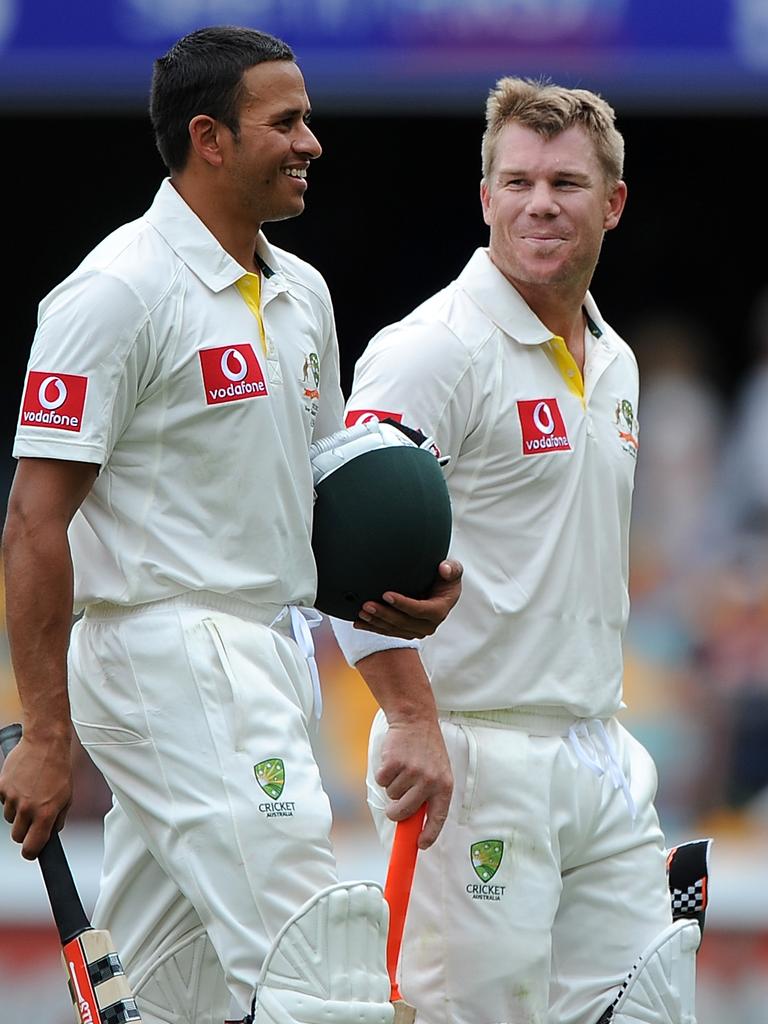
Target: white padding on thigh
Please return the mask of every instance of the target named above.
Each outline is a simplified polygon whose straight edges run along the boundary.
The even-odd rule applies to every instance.
[[[349,882],[332,886],[319,892],[296,913],[279,932],[267,956],[256,993],[253,1024],[382,1024],[392,1024],[395,1012],[389,1000],[390,986],[386,968],[386,947],[388,911],[380,886],[370,882]]]
[[[695,959],[701,936],[698,924],[690,919],[681,919],[664,930],[645,951],[624,984],[621,994],[613,1006],[613,1012],[602,1019],[613,1024],[696,1024],[695,1009]]]

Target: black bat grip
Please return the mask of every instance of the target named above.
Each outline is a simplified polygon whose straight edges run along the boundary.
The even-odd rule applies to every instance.
[[[54,919],[62,944],[66,944],[91,927],[75,885],[58,833],[53,833],[38,855],[38,861],[48,895]],[[22,736],[22,726],[16,723],[0,729],[0,749],[5,758],[16,745]]]
[[[0,750],[5,758],[18,743],[22,734],[22,725],[15,723],[4,727],[0,731]]]

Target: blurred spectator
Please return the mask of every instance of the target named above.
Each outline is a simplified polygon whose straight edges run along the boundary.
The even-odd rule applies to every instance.
[[[703,582],[691,596],[699,638],[697,662],[702,681],[708,689],[710,703],[718,709],[718,725],[713,735],[721,746],[721,800],[726,807],[751,814],[751,809],[768,803],[768,577],[768,329],[768,287],[757,296],[750,315],[748,338],[756,359],[737,397],[728,429],[707,538],[711,566]]]
[[[340,651],[327,618],[315,633],[315,645],[323,692],[323,719],[315,750],[323,781],[334,811],[334,826],[362,826],[373,838],[375,834],[366,801],[365,777],[367,762],[368,736],[372,719],[378,706],[358,672],[349,666]]]
[[[719,459],[722,414],[720,400],[704,367],[711,356],[711,339],[704,325],[680,314],[658,312],[626,332],[640,363],[640,443],[633,504],[630,569],[632,608],[627,639],[625,686],[628,726],[653,755],[661,775],[657,803],[666,834],[674,840],[686,838],[697,812],[706,806],[705,783],[710,784],[701,768],[711,731],[708,705],[701,703],[690,660],[698,644],[688,613],[688,591],[694,570],[700,564],[708,504],[712,494]]]
[[[633,506],[632,539],[634,590],[656,589],[672,582],[672,577],[700,561],[700,547],[706,511],[711,496],[720,453],[722,414],[720,399],[705,368],[712,355],[712,340],[705,326],[680,314],[660,313],[637,325],[628,335],[637,355],[641,377],[640,416],[640,440]]]
[[[768,550],[758,554],[756,548],[749,559],[732,560],[718,569],[693,605],[698,615],[699,640],[696,660],[700,680],[710,707],[714,711],[712,739],[706,761],[719,764],[721,777],[717,790],[721,803],[732,810],[749,810],[749,803],[768,786],[768,604]],[[768,547],[768,536],[763,543]]]
[[[738,396],[724,454],[722,473],[716,508],[719,515],[718,527],[729,539],[733,558],[749,559],[753,550],[757,554],[764,552],[768,541],[768,451],[766,446],[768,435],[768,286],[756,297],[751,314],[748,334],[750,347],[754,354],[754,363]]]

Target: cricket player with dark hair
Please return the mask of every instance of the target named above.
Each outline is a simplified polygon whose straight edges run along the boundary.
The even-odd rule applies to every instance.
[[[150,109],[157,145],[170,172],[145,215],[109,234],[41,304],[13,453],[19,458],[4,536],[9,641],[25,719],[24,735],[0,775],[0,797],[24,857],[34,858],[67,812],[71,793],[70,722],[115,794],[105,825],[105,866],[93,924],[112,930],[146,1024],[220,1024],[226,1015],[263,1024],[324,1021],[387,1024],[393,1016],[385,964],[386,908],[378,885],[340,882],[329,838],[331,814],[309,741],[319,716],[320,694],[310,632],[316,577],[311,541],[313,489],[310,443],[341,429],[343,409],[333,311],[324,279],[304,261],[267,243],[261,225],[302,213],[310,163],[321,154],[301,73],[284,42],[249,29],[218,26],[182,38],[155,65]],[[398,820],[429,804],[421,845],[431,845],[447,813],[452,779],[429,685],[403,693],[395,679],[375,687],[392,727],[388,785]],[[459,595],[461,566],[444,561],[426,598],[415,600],[393,593],[363,606],[358,624],[387,635],[425,637],[443,620]]]
[[[632,351],[604,319],[588,290],[606,232],[617,227],[625,205],[624,145],[609,104],[590,91],[506,77],[490,93],[482,152],[481,205],[491,242],[475,252],[456,280],[372,340],[357,365],[347,423],[377,415],[407,422],[432,436],[444,456],[453,509],[453,552],[468,569],[461,603],[437,634],[419,644],[381,644],[375,636],[335,624],[343,648],[370,684],[399,673],[402,688],[421,686],[425,672],[433,687],[454,774],[454,795],[447,823],[433,847],[418,860],[403,944],[401,990],[423,1024],[635,1024],[694,1024],[694,959],[701,935],[696,920],[674,921],[665,873],[665,844],[653,803],[657,779],[652,759],[616,718],[622,706],[622,637],[628,614],[628,531],[638,440],[638,371]],[[387,742],[384,716],[378,714],[370,737],[369,802],[384,842],[392,840],[380,753]]]

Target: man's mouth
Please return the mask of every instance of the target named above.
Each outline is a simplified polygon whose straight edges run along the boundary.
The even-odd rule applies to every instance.
[[[307,170],[304,168],[282,168],[282,173],[292,177],[305,180],[307,176]]]

